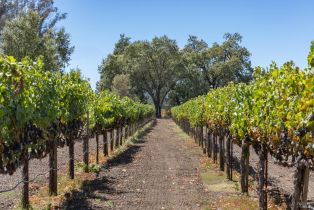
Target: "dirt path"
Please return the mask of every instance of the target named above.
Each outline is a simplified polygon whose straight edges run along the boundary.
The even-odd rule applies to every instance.
[[[202,207],[206,206],[209,196],[199,176],[200,155],[183,146],[183,139],[172,130],[174,124],[171,120],[163,119],[157,121],[157,125],[147,132],[145,136],[120,155],[109,161],[101,172],[96,180],[85,182],[82,189],[73,193],[64,204],[62,208],[69,209],[172,209],[203,209]]]

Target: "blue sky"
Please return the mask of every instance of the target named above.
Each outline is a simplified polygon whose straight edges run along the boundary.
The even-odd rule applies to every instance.
[[[63,12],[69,13],[67,19],[58,24],[64,26],[71,35],[72,43],[75,48],[69,68],[79,67],[85,76],[89,78],[93,88],[99,79],[98,68],[102,59],[112,52],[115,42],[119,39],[119,35],[123,33],[135,40],[149,40],[156,36],[166,35],[176,40],[180,48],[184,46],[189,35],[195,35],[203,39],[210,45],[214,42],[221,42],[223,34],[227,32],[233,33],[238,31],[243,37],[243,44],[252,54],[251,59],[253,66],[267,67],[273,60],[280,64],[288,60],[293,60],[299,66],[303,68],[307,66],[306,60],[311,40],[314,40],[313,7],[314,9],[314,0],[55,0],[56,6]]]

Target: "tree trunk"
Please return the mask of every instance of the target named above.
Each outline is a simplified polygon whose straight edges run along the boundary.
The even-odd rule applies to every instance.
[[[155,112],[156,118],[161,118],[161,109],[160,102],[156,102],[155,104],[154,102],[155,108]]]
[[[49,174],[49,195],[52,196],[56,196],[57,194],[57,143],[55,139],[54,139],[49,142],[50,146],[49,157],[49,169],[50,167]]]
[[[24,162],[22,171],[23,185],[22,197],[21,201],[21,205],[23,209],[29,209],[29,160],[27,155],[25,155],[24,159],[23,163]]]
[[[68,174],[70,179],[74,179],[74,142],[72,138],[73,137],[70,137],[69,146],[69,174]]]

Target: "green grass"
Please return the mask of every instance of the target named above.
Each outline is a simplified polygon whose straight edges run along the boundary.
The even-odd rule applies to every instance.
[[[258,209],[258,203],[256,199],[246,195],[242,195],[239,191],[239,184],[236,177],[234,177],[235,181],[231,181],[227,180],[226,174],[218,169],[217,165],[207,162],[205,166],[203,165],[202,169],[200,173],[200,176],[203,182],[207,187],[207,188],[213,196],[209,197],[209,207],[206,209],[212,209],[235,210],[249,210]]]
[[[224,172],[216,171],[212,169],[209,169],[205,171],[200,173],[200,175],[203,181],[207,186],[209,190],[213,192],[230,193],[234,193],[236,192],[235,188],[236,189],[235,183],[226,179],[226,174],[225,176]]]

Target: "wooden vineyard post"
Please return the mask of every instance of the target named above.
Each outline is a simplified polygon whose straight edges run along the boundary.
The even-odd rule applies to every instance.
[[[190,122],[188,122],[189,128],[189,134],[191,138],[193,135],[193,130],[191,126]]]
[[[203,147],[203,127],[202,125],[199,129],[199,147],[200,145],[202,149]]]
[[[207,154],[210,159],[211,157],[211,133],[209,129],[207,131]]]
[[[138,124],[136,121],[134,124],[134,134],[137,132]]]
[[[230,180],[233,180],[233,143],[230,139]]]
[[[195,127],[195,136],[196,142],[200,147],[200,142],[199,138],[200,134],[199,131],[199,127]]]
[[[228,134],[225,138],[226,138],[226,166],[227,178],[228,180],[232,180],[231,175],[231,140]]]
[[[202,129],[202,142],[203,154],[206,154],[207,148],[207,143],[206,139],[207,133],[207,125],[205,128],[205,138],[204,140],[204,135],[203,126]]]
[[[107,144],[106,139],[106,132],[104,131],[102,131],[102,135],[103,145],[103,155],[106,156],[106,149],[107,145],[105,144]]]
[[[197,143],[196,134],[196,128],[194,126],[193,131],[193,137],[195,141],[195,143]]]
[[[293,210],[303,209],[307,209],[305,205],[307,201],[308,188],[309,180],[309,167],[308,163],[304,160],[300,160],[302,161],[298,162],[295,170],[294,177],[294,191],[292,195],[292,199],[291,208]]]
[[[197,127],[195,127],[195,138],[196,142],[200,147],[199,140],[199,128]]]
[[[223,138],[224,140],[224,134],[223,136],[222,132],[221,130],[218,139],[219,137],[219,162],[220,170],[223,171],[224,171],[224,143]]]
[[[132,123],[128,124],[128,137],[131,137],[131,124]]]
[[[89,139],[87,135],[85,138],[84,136],[83,149],[83,156],[84,168],[84,172],[88,173],[89,171],[89,148],[88,139]]]
[[[214,133],[212,131],[211,138],[211,142],[212,156],[213,162],[215,162],[215,139],[216,137]]]
[[[246,193],[250,192],[248,191],[249,187],[249,164],[250,150],[250,146],[251,145],[247,144],[247,155],[245,161],[245,185]],[[266,158],[266,167],[265,174],[266,180],[265,185],[265,189],[267,189],[267,172],[268,174],[267,164],[268,160]]]
[[[89,128],[89,112],[87,112],[87,120],[86,131],[86,135],[83,140],[83,156],[84,168],[84,172],[89,172],[89,135],[90,137]]]
[[[121,138],[122,134],[121,131],[121,127],[120,126],[117,128],[118,132],[118,143],[117,144],[119,148],[122,144],[121,143]]]
[[[96,164],[99,164],[99,134],[100,133],[96,132]]]
[[[132,123],[128,124],[128,137],[132,136],[131,135],[131,124]]]
[[[229,162],[230,148],[230,144],[229,139],[226,139],[226,148],[225,152],[226,160],[226,167],[227,179],[230,180],[230,175],[229,171],[230,167]],[[226,138],[226,137],[227,136],[223,137]]]
[[[86,135],[83,140],[83,156],[84,166],[85,164],[84,168],[84,172],[89,172],[89,139],[90,135],[89,124],[89,113],[87,110],[87,118],[86,131]]]
[[[309,165],[307,162],[304,170],[303,183],[302,196],[301,201],[302,203],[306,203],[307,202],[308,190],[309,184],[309,180],[310,172]],[[308,208],[300,208],[305,210]]]
[[[119,128],[116,129],[115,142],[115,148],[116,150],[119,146]]]
[[[50,145],[49,158],[49,195],[52,196],[56,196],[57,194],[57,143],[55,139],[49,141]]]
[[[25,155],[24,160],[22,172],[23,184],[23,189],[22,194],[21,205],[23,209],[29,209],[29,162],[28,155]]]
[[[259,206],[261,210],[266,210],[267,208],[267,193],[265,187],[266,178],[265,180],[266,165],[266,161],[267,153],[266,145],[262,144],[264,145],[261,145],[261,148],[259,152],[259,164],[258,168],[259,184],[258,188],[259,194]]]
[[[136,128],[136,123],[133,123],[132,126],[132,135],[134,135],[136,131],[135,126]]]
[[[104,156],[109,156],[109,144],[107,131],[104,131],[103,134],[103,142],[104,146],[103,150]]]
[[[114,149],[114,129],[111,129],[110,132],[110,149],[112,153]]]
[[[125,143],[128,137],[127,134],[127,124],[125,124],[124,129],[124,141]]]
[[[124,128],[124,141],[125,143],[128,137],[127,134],[128,133],[127,130],[127,124]]]
[[[197,127],[195,127],[195,133],[196,139],[196,143],[199,144],[200,147],[199,131],[199,128]]]
[[[123,144],[123,128],[121,125],[120,130],[120,146],[124,145]]]
[[[218,136],[215,132],[213,139],[213,157],[214,163],[217,163],[217,140]]]
[[[248,181],[249,157],[249,146],[245,139],[242,140],[241,148],[241,152],[240,167],[240,176],[241,192],[244,193],[248,193]]]
[[[69,146],[69,174],[68,174],[70,179],[74,179],[74,142],[72,138],[72,136],[70,137]]]

